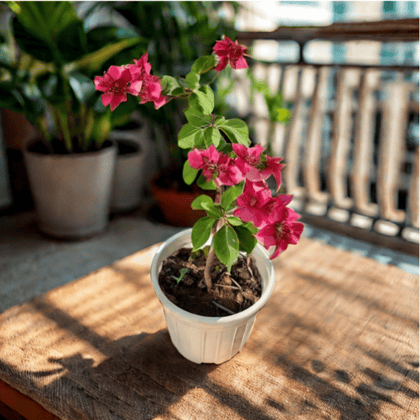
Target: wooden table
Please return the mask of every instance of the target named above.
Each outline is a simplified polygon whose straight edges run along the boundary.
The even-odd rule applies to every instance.
[[[149,268],[156,246],[144,250],[80,279],[5,311],[0,317],[0,412],[7,413],[6,405],[22,415],[10,418],[45,419],[194,419],[245,419],[254,420],[277,419],[419,419],[418,276],[303,237],[299,245],[290,248],[275,261],[277,284],[271,299],[259,314],[251,337],[240,354],[223,365],[196,365],[181,357],[171,343],[160,306],[151,286]]]

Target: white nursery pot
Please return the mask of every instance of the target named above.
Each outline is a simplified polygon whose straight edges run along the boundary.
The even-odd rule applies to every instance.
[[[272,293],[275,281],[274,268],[264,248],[258,244],[252,253],[262,278],[262,295],[256,303],[242,312],[224,317],[207,317],[190,313],[173,304],[165,295],[159,286],[158,277],[164,259],[182,247],[191,247],[191,229],[187,229],[171,237],[161,245],[153,259],[151,267],[151,279],[156,294],[162,305],[168,329],[172,342],[179,352],[187,359],[196,363],[214,363],[218,364],[228,361],[242,349],[252,330],[256,317],[257,312],[265,305]]]

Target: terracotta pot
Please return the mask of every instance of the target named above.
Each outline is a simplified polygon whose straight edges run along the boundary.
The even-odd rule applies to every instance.
[[[184,191],[179,191],[175,189],[169,189],[161,187],[155,182],[162,176],[160,175],[151,181],[151,191],[157,202],[166,222],[172,226],[187,227],[192,227],[199,218],[206,216],[205,211],[191,209],[191,204],[197,196],[206,193],[203,190],[190,192]]]
[[[42,232],[58,238],[69,239],[77,239],[91,236],[104,230],[108,224],[112,185],[117,149],[114,143],[108,142],[108,146],[94,152],[66,154],[47,154],[36,152],[34,148],[36,141],[24,148],[24,156],[36,209],[39,227]]]
[[[153,286],[156,294],[162,305],[169,333],[173,344],[182,355],[189,360],[196,363],[214,363],[219,364],[227,361],[237,354],[243,347],[251,332],[258,312],[266,303],[273,292],[275,281],[274,268],[266,250],[258,243],[251,255],[255,258],[255,262],[262,278],[262,295],[256,303],[242,312],[224,317],[207,317],[190,313],[180,308],[170,301],[161,289],[158,280],[159,273],[164,259],[182,247],[191,247],[191,229],[187,229],[171,237],[160,246],[153,259],[150,272]]]
[[[1,108],[1,116],[3,135],[3,139],[7,149],[19,150],[23,148],[23,146],[38,136],[39,134],[35,127],[31,124],[24,114],[17,113],[4,108]]]

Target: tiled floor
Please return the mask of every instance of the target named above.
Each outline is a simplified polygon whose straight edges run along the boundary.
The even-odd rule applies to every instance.
[[[71,281],[149,246],[162,241],[182,229],[151,221],[142,210],[127,215],[114,217],[111,221],[107,231],[90,239],[77,242],[64,242],[44,237],[37,231],[34,212],[27,212],[0,217],[0,312],[56,287]],[[348,249],[367,257],[373,258],[385,264],[393,264],[408,272],[419,274],[419,262],[417,258],[409,256],[308,226],[305,227],[304,235],[342,249]]]

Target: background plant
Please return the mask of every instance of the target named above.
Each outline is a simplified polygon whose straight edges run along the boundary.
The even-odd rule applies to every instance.
[[[40,132],[44,143],[49,151],[69,152],[99,149],[107,138],[112,127],[122,124],[127,120],[135,108],[136,102],[131,100],[112,115],[96,97],[92,76],[106,68],[107,61],[111,59],[119,60],[119,55],[129,52],[130,56],[143,54],[147,47],[147,42],[132,30],[112,25],[87,30],[84,20],[78,17],[73,2],[29,2],[6,2],[14,13],[10,22],[9,33],[2,40],[0,62],[0,106],[26,115],[29,120]]]

